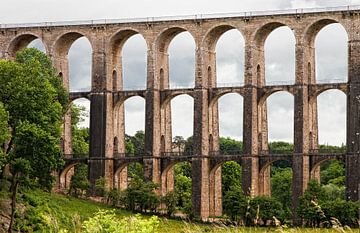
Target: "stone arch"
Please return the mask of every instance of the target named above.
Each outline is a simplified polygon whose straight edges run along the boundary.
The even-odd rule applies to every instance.
[[[305,29],[302,39],[304,42],[305,43],[312,47],[314,47],[315,39],[318,33],[326,26],[334,23],[338,23],[343,27],[347,34],[347,37],[350,38],[349,36],[349,32],[348,28],[344,26],[344,24],[336,19],[330,18],[325,18],[313,22],[308,26]]]
[[[114,175],[114,187],[119,190],[123,190],[127,188],[129,183],[128,166],[132,164],[138,164],[142,166],[143,166],[143,164],[139,162],[124,162],[115,170]]]
[[[343,170],[346,170],[346,164],[344,159],[343,158],[325,157],[319,160],[316,160],[314,164],[313,162],[311,165],[310,176],[310,178],[318,181],[319,185],[321,182],[321,175],[320,170],[321,172],[321,167],[324,163],[332,161],[337,161],[343,164],[345,169]]]
[[[46,52],[47,53],[48,53],[48,49],[47,44],[45,44],[41,37],[33,33],[24,33],[19,35],[18,35],[10,41],[10,42],[7,48],[7,53],[10,58],[14,58],[16,54],[16,52],[20,50],[25,48],[27,46],[33,41],[37,39],[40,39],[45,48]]]
[[[205,49],[206,51],[213,52],[215,51],[216,45],[221,36],[225,33],[230,30],[235,29],[243,36],[244,35],[242,31],[238,28],[235,26],[229,24],[226,24],[222,25],[217,25],[211,28],[206,32],[204,37],[201,43],[201,48]]]
[[[141,40],[145,43],[146,53],[149,49],[149,45],[147,41],[142,33],[136,29],[126,28],[127,29],[122,29],[112,34],[108,43],[108,48],[110,56],[110,66],[112,70],[117,72],[117,79],[113,81],[113,89],[120,90],[124,88],[123,59],[123,54],[124,48],[129,40],[135,36],[140,36]],[[146,79],[148,77],[145,77],[145,81]],[[143,84],[146,85],[146,83]]]
[[[174,191],[175,185],[175,179],[174,181],[175,175],[175,166],[178,164],[184,163],[188,163],[191,164],[191,161],[173,161],[175,162],[170,162],[170,163],[166,165],[166,167],[162,170],[161,175],[161,181],[160,192],[162,196],[167,194],[169,192]]]
[[[162,102],[161,107],[162,109],[169,105],[173,99],[179,96],[184,95],[190,96],[190,97],[194,99],[194,98],[191,94],[187,93],[175,92],[177,93],[173,93],[167,96]]]
[[[83,163],[78,162],[74,162],[67,166],[60,172],[59,176],[60,186],[59,188],[64,190],[70,188],[71,180],[72,175],[73,177],[75,166]]]
[[[233,75],[229,76],[224,74],[225,69],[221,65],[221,61],[219,59],[224,52],[227,52],[227,60],[233,62],[229,65],[236,66],[235,70],[238,71],[238,63],[242,63],[243,69],[245,64],[244,57],[238,61],[238,52],[236,55],[236,59],[230,58],[233,54],[229,53],[229,49],[224,48],[221,50],[217,50],[217,46],[222,38],[226,39],[226,35],[228,32],[233,36],[234,36],[233,40],[238,43],[239,47],[243,41],[243,49],[245,46],[245,38],[241,30],[235,26],[230,24],[219,24],[221,25],[216,25],[207,30],[201,42],[201,48],[203,52],[208,65],[207,70],[207,79],[205,83],[207,83],[209,87],[221,86],[221,84],[225,84],[232,83],[232,85],[236,85],[243,82],[241,79],[245,75],[241,74],[237,75],[238,72],[232,72]],[[235,40],[235,35],[230,33],[233,29],[239,35],[236,35],[236,39],[240,40],[236,41]],[[231,44],[233,50],[239,48]],[[240,68],[241,73],[245,70]],[[224,45],[223,42],[219,44]],[[241,54],[242,50],[239,51]],[[239,78],[240,77],[240,80],[236,80]]]
[[[112,63],[115,64],[121,61],[118,60],[121,53],[123,47],[127,41],[129,39],[133,36],[139,34],[143,38],[146,43],[146,47],[149,48],[148,43],[145,39],[141,32],[137,31],[139,30],[131,29],[120,29],[122,30],[118,31],[111,36],[110,35],[109,48],[112,55]]]
[[[241,166],[241,161],[230,160],[226,161],[220,162],[214,165],[209,172],[209,208],[210,216],[221,216],[222,214],[223,209],[222,204],[222,198],[223,200],[222,194],[223,190],[222,189],[223,182],[222,177],[222,171],[221,167],[226,163],[230,162],[234,162],[239,165]]]
[[[255,31],[253,38],[254,38],[255,45],[259,48],[263,48],[266,40],[270,34],[272,32],[276,29],[280,27],[285,26],[291,29],[292,29],[292,27],[283,22],[271,22],[264,25],[263,25]],[[294,38],[296,38],[296,37],[293,33]]]
[[[275,94],[280,92],[284,92],[290,94],[294,97],[294,93],[290,90],[281,88],[277,89],[274,89],[267,91],[261,95],[258,101],[259,105],[264,105],[262,104],[266,103],[267,99],[271,96]]]
[[[67,57],[69,50],[72,44],[78,39],[82,37],[84,37],[89,41],[92,51],[94,47],[90,36],[89,38],[85,33],[73,31],[72,32],[68,32],[61,35],[57,37],[54,43],[53,48],[54,51],[53,52],[56,57]]]
[[[191,35],[193,40],[195,43],[196,45],[196,40],[193,32],[185,28],[181,27],[170,27],[172,28],[167,28],[159,33],[156,38],[155,43],[156,52],[157,51],[161,53],[167,53],[168,49],[169,46],[172,40],[179,34],[186,31],[187,32]]]
[[[172,28],[167,28],[163,30],[159,33],[155,39],[154,45],[154,49],[157,55],[158,63],[156,67],[155,76],[155,85],[160,87],[164,90],[169,88],[174,80],[169,77],[176,73],[171,73],[174,71],[173,67],[170,67],[172,62],[176,60],[172,60],[173,56],[169,56],[169,49],[170,45],[175,38],[181,33],[187,32],[191,41],[194,46],[194,50],[190,53],[194,56],[194,66],[191,71],[186,77],[194,77],[190,80],[185,79],[184,83],[176,83],[176,85],[182,85],[180,86],[186,85],[186,87],[195,80],[195,70],[196,64],[195,54],[197,43],[195,33],[191,31],[184,27],[170,27]],[[190,69],[188,70],[186,66],[184,72],[190,71]],[[175,58],[179,58],[176,55]]]
[[[237,91],[231,90],[227,91],[221,92],[212,97],[210,103],[209,102],[209,107],[211,107],[218,102],[220,98],[226,95],[233,93],[235,93],[242,97],[243,97],[243,94]]]
[[[259,167],[259,180],[258,178],[259,195],[270,196],[271,196],[271,177],[270,168],[274,163],[284,161],[289,164],[292,165],[292,160],[288,158],[284,157],[280,157],[278,158],[271,158]],[[271,156],[272,155],[268,156],[271,157]]]

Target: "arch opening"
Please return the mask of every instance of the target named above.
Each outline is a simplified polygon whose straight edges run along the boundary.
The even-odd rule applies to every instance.
[[[242,152],[243,125],[243,97],[236,93],[230,93],[224,95],[220,97],[217,104],[218,104],[219,124],[219,133],[213,132],[213,135],[219,135],[219,149],[222,154],[238,154]],[[212,124],[216,124],[216,122],[212,122]]]
[[[46,49],[44,44],[41,40],[41,39],[38,38],[30,42],[27,46],[27,48],[35,48],[44,53],[46,53]]]
[[[188,95],[184,94],[175,97],[171,99],[170,103],[171,113],[171,121],[172,143],[172,151],[182,153],[191,153],[192,151],[193,121],[193,117],[194,101],[192,97]],[[184,144],[188,143],[189,145],[188,147]]]
[[[226,209],[230,209],[231,207],[229,202],[224,201],[224,199],[228,198],[228,195],[233,195],[236,193],[242,193],[242,167],[240,163],[236,161],[228,161],[217,165],[210,171],[209,180],[209,185],[210,209],[210,216],[222,216],[224,209],[226,215]]]
[[[175,206],[176,210],[175,212],[175,216],[180,216],[185,214],[187,215],[191,213],[192,205],[192,171],[191,163],[186,161],[181,162],[169,165],[163,172],[161,176],[161,195],[164,196],[174,194],[176,194],[176,202]]]
[[[68,52],[69,81],[69,88],[70,92],[75,92],[90,91],[92,87],[92,50],[90,42],[87,38],[82,36],[74,41],[70,46]]]
[[[130,162],[132,163],[128,163],[124,164],[117,169],[114,174],[114,187],[118,189],[119,190],[125,190],[131,183],[132,182],[138,180],[144,180],[144,171],[143,164],[142,164],[138,162]]]
[[[280,26],[270,32],[266,38],[264,46],[265,56],[265,81],[266,85],[291,85],[295,83],[295,48],[296,40],[294,35],[292,31],[289,27],[285,26]]]
[[[271,142],[283,142],[291,145],[293,144],[294,126],[294,96],[285,91],[281,91],[275,93],[271,95],[266,99],[267,111],[267,116],[264,114],[261,120],[264,131],[265,131],[268,126],[268,140]],[[285,152],[288,150],[284,148]],[[291,151],[293,150],[289,148]],[[268,122],[268,124],[265,123]]]
[[[348,36],[346,31],[342,25],[338,23],[332,23],[323,27],[316,33],[314,33],[315,37],[315,67],[316,83],[326,83],[347,82],[348,78],[347,76],[348,68]]]
[[[184,88],[189,88],[194,87],[195,83],[195,49],[196,47],[195,42],[192,36],[189,32],[181,32],[172,39],[169,45],[168,51],[169,61],[169,86],[171,89]],[[166,88],[165,81],[160,81],[164,83],[164,88]]]
[[[346,95],[342,91],[338,90],[328,90],[318,95],[317,100],[318,118],[318,139],[320,145],[329,146],[335,146],[341,148],[345,148],[346,138],[346,107],[347,109],[346,100]],[[360,135],[359,138],[360,141]]]
[[[216,43],[215,53],[216,55],[216,80],[211,80],[210,84],[216,82],[216,87],[227,86],[242,86],[244,83],[244,50],[245,42],[243,37],[241,33],[236,29],[231,29],[221,34]]]
[[[285,218],[291,218],[292,214],[291,205],[292,207],[292,187],[293,173],[292,169],[291,164],[288,160],[282,160],[280,159],[267,164],[260,170],[259,175],[259,185],[260,195],[266,196],[270,196],[280,203],[282,206],[283,211],[284,209]]]
[[[17,52],[27,47],[33,47],[37,48],[41,51],[45,53],[47,52],[46,46],[38,36],[33,34],[23,34],[18,36],[11,41],[7,50],[8,55],[12,58],[14,58]]]
[[[123,90],[145,90],[147,81],[147,44],[145,40],[142,35],[136,34],[127,39],[123,46],[121,50],[121,55],[122,61],[118,61],[123,64],[114,64],[120,71],[122,67],[122,84],[119,85],[123,87]]]

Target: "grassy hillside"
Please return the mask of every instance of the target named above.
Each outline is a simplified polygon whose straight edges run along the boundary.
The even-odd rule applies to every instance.
[[[19,212],[17,220],[19,224],[23,227],[23,231],[30,231],[35,227],[35,232],[43,232],[34,226],[51,226],[47,232],[57,232],[61,229],[66,229],[70,232],[74,232],[81,229],[81,223],[88,218],[93,216],[99,210],[114,210],[116,215],[120,218],[133,215],[132,213],[119,209],[114,209],[103,204],[91,201],[78,199],[53,193],[49,194],[41,191],[28,191],[20,197],[21,203],[19,206]],[[183,221],[163,218],[160,218],[159,232],[174,233],[185,232],[183,233],[198,232],[255,232],[315,232],[339,232],[339,231],[328,229],[287,229],[283,231],[280,229],[254,228],[235,228],[223,227],[207,224],[201,224],[187,223]],[[0,214],[7,212],[4,207],[9,204],[4,195],[1,195]],[[150,216],[143,216],[147,218]]]

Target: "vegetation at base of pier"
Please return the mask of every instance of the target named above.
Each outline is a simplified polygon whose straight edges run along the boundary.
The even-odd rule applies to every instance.
[[[158,232],[177,233],[222,232],[227,233],[231,232],[238,233],[246,233],[250,232],[257,233],[263,232],[316,233],[355,232],[359,231],[347,228],[335,229],[290,228],[285,225],[271,228],[253,227],[240,227],[228,225],[227,226],[221,223],[199,223],[167,218],[163,217],[151,218],[152,215],[147,214],[143,215],[138,215],[126,210],[111,207],[102,203],[67,196],[54,193],[50,193],[39,190],[27,190],[22,188],[19,197],[19,209],[17,213],[18,221],[16,222],[15,229],[21,229],[21,232],[87,232],[85,228],[85,223],[90,228],[93,223],[102,224],[109,228],[119,223],[123,223],[127,220],[136,218],[139,223],[147,228],[153,226],[157,226],[157,230],[152,232]],[[1,216],[5,216],[8,212],[7,208],[8,202],[6,198],[10,193],[2,191],[0,197]],[[0,231],[6,227],[0,223]],[[106,231],[109,232],[117,232],[115,231]]]

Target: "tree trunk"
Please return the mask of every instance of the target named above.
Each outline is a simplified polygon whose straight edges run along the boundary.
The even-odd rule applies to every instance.
[[[17,174],[14,174],[12,182],[12,191],[11,214],[11,219],[8,230],[8,233],[11,233],[14,223],[15,219],[16,203],[16,199],[18,187],[19,182],[18,182],[17,178]]]

